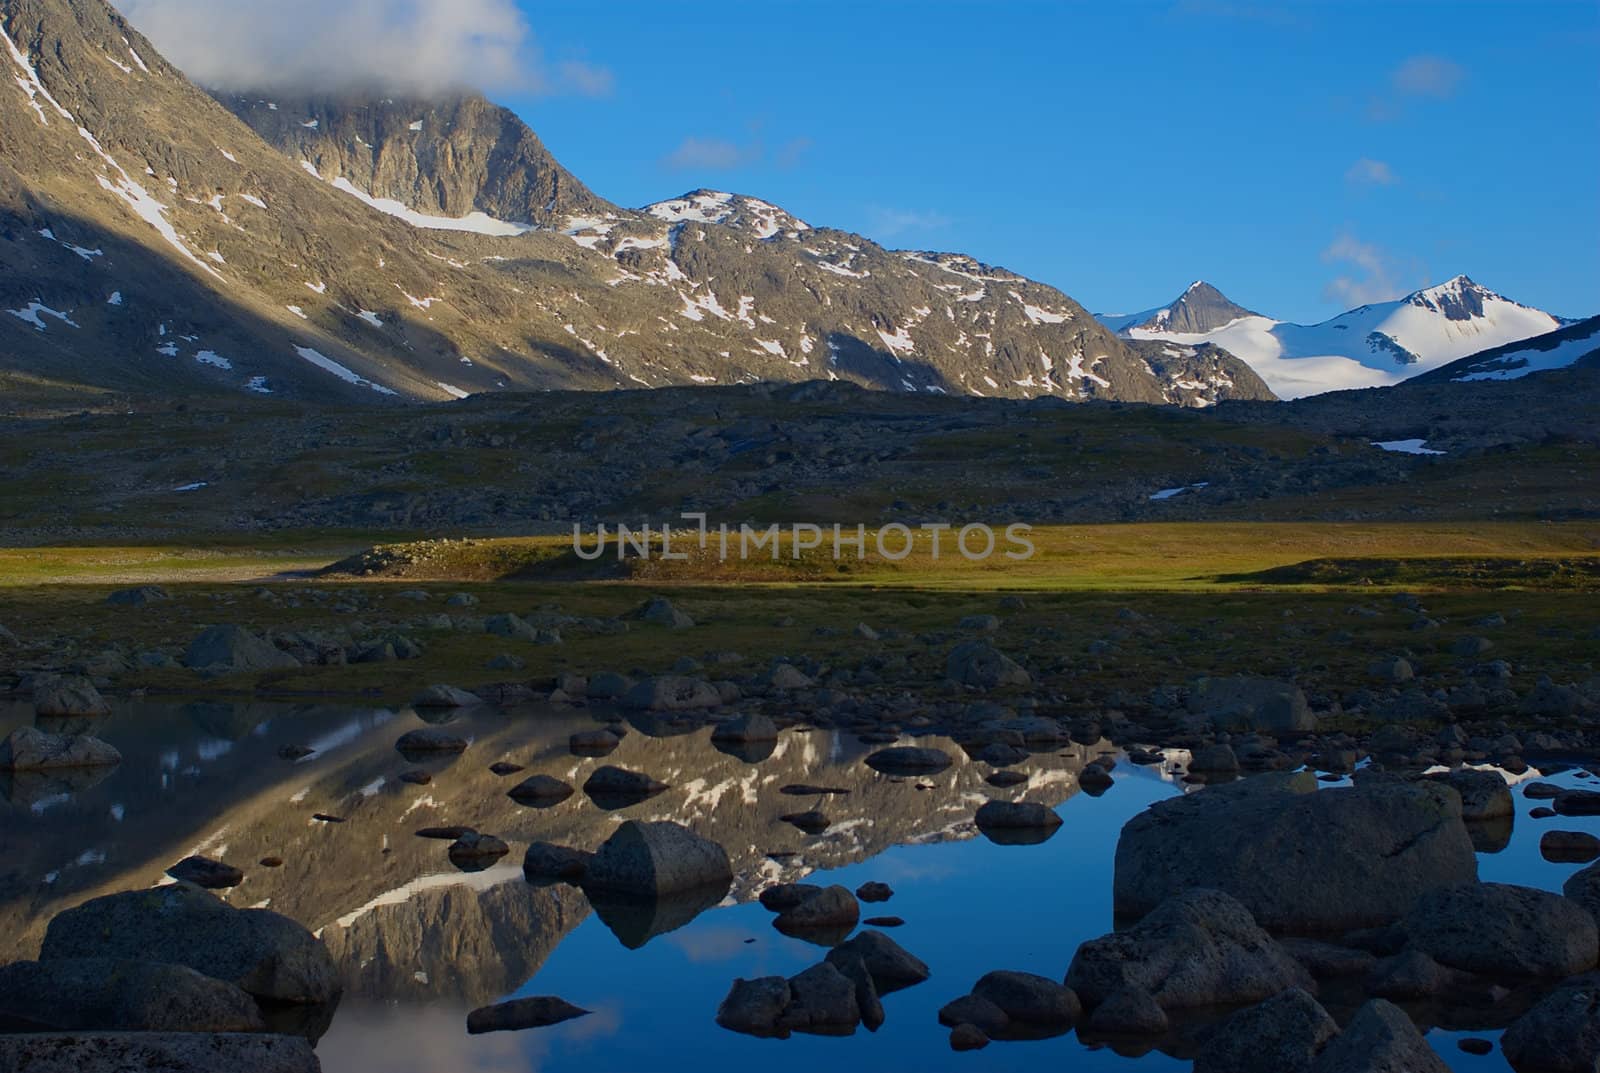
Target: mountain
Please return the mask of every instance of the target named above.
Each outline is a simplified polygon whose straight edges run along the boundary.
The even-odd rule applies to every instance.
[[[1447,364],[1417,378],[1422,381],[1461,383],[1488,380],[1517,380],[1530,374],[1581,365],[1600,366],[1600,315],[1571,323],[1555,331],[1521,341],[1492,348]]]
[[[514,115],[470,94],[430,100],[234,93],[217,100],[192,84],[103,0],[0,0],[7,78],[0,94],[0,394],[66,401],[205,393],[383,402],[444,399],[493,390],[601,389],[836,378],[886,390],[1200,405],[1220,397],[1207,385],[1180,388],[1060,291],[958,254],[887,250],[857,235],[807,224],[761,199],[702,190],[634,211],[610,205],[566,171]]]
[[[1133,329],[1155,332],[1190,333],[1204,333],[1216,330],[1243,318],[1258,315],[1232,302],[1213,286],[1205,281],[1195,281],[1174,303],[1133,315],[1100,315],[1099,319],[1113,330],[1124,334]]]
[[[1196,317],[1183,308],[1187,294],[1172,305],[1135,318],[1104,316],[1101,320],[1130,339],[1157,339],[1188,345],[1214,343],[1246,362],[1280,397],[1291,398],[1337,389],[1390,385],[1482,350],[1544,334],[1559,327],[1561,322],[1550,314],[1511,301],[1461,276],[1394,301],[1362,306],[1320,324],[1308,326],[1279,321],[1241,309],[1210,288]],[[1234,317],[1219,324],[1215,320],[1232,312]]]

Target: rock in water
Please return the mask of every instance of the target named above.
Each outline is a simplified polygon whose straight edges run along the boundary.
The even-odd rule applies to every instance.
[[[64,676],[38,682],[32,691],[36,715],[47,717],[98,717],[110,714],[110,706],[89,679],[79,676]]]
[[[769,717],[760,713],[750,713],[719,725],[712,732],[712,741],[722,741],[740,744],[777,741],[778,731],[776,726]]]
[[[985,974],[973,987],[972,994],[989,1001],[1003,1011],[1011,1022],[1054,1030],[1067,1030],[1078,1020],[1082,1012],[1080,1001],[1071,989],[1053,980],[1029,973],[1006,970],[998,970]]]
[[[756,1036],[787,1036],[789,1031],[779,1026],[779,1020],[792,999],[788,981],[779,975],[750,980],[736,979],[727,995],[719,1006],[715,1022],[726,1029]]]
[[[412,701],[412,707],[422,709],[445,709],[474,707],[485,703],[477,695],[450,685],[440,684],[428,687]]]
[[[1355,787],[1318,790],[1311,774],[1265,775],[1157,803],[1124,825],[1115,855],[1114,902],[1118,914],[1145,914],[1170,895],[1198,886],[1224,890],[1243,903],[1263,926],[1284,931],[1329,932],[1392,923],[1410,911],[1426,891],[1475,881],[1478,867],[1470,836],[1460,817],[1460,795],[1436,782],[1375,782]]]
[[[848,1035],[861,1020],[854,983],[831,963],[824,961],[789,979],[790,1003],[779,1017],[779,1026],[790,1030],[827,1035]]]
[[[1042,804],[1033,802],[1009,802],[992,800],[979,807],[975,818],[978,829],[1052,829],[1060,826],[1062,821],[1055,811]]]
[[[555,997],[547,995],[513,1000],[471,1011],[467,1019],[467,1032],[474,1035],[498,1031],[512,1031],[552,1025],[587,1015],[591,1012]]]
[[[1303,693],[1294,683],[1243,677],[1229,678],[1201,678],[1192,685],[1188,701],[1189,712],[1209,718],[1220,729],[1264,731],[1281,734],[1315,730],[1316,721]]]
[[[396,742],[396,748],[404,757],[423,756],[442,754],[456,754],[464,751],[468,743],[463,739],[445,731],[434,728],[422,728],[405,733]]]
[[[700,837],[681,825],[669,821],[643,822],[630,820],[624,823],[602,845],[589,864],[584,887],[646,897],[654,897],[697,888],[719,886],[725,889],[732,882],[732,869],[726,852],[716,843]]]
[[[1426,893],[1400,925],[1411,946],[1430,955],[1442,965],[1497,978],[1560,978],[1592,970],[1600,957],[1600,944],[1595,917],[1578,902],[1543,890],[1499,883],[1473,883]]]
[[[165,873],[177,881],[190,883],[206,889],[222,889],[234,887],[243,881],[244,873],[236,867],[208,858],[196,855],[185,858]]]
[[[1507,781],[1497,772],[1464,768],[1431,777],[1450,786],[1460,794],[1462,801],[1462,818],[1468,822],[1489,820],[1512,816],[1514,812],[1514,804]]]
[[[762,906],[772,912],[781,913],[794,908],[821,893],[823,888],[813,884],[796,883],[775,885],[762,891],[758,899]]]
[[[1308,972],[1253,920],[1242,903],[1221,891],[1196,889],[1171,897],[1133,927],[1086,942],[1079,947],[1070,965],[1065,983],[1088,1005],[1100,1004],[1121,988],[1135,986],[1150,993],[1164,1010],[1258,1002],[1290,987],[1316,988]]]
[[[524,875],[531,880],[561,880],[575,882],[581,880],[586,873],[593,854],[580,850],[544,842],[535,842],[528,847],[524,860]]]
[[[1566,983],[1539,1002],[1509,1026],[1502,1037],[1501,1046],[1506,1058],[1517,1073],[1588,1073],[1600,1067],[1600,974],[1591,973]]]
[[[520,804],[527,804],[536,807],[549,807],[567,799],[575,792],[572,786],[563,781],[548,775],[541,774],[529,777],[508,791],[508,796]]]
[[[0,967],[0,1023],[7,1032],[23,1027],[32,1031],[242,1032],[265,1031],[259,1007],[253,998],[237,987],[180,965],[102,958],[71,958],[40,962],[16,962]]]
[[[1194,1073],[1307,1073],[1320,1049],[1339,1032],[1336,1022],[1310,994],[1299,988],[1290,988],[1259,1004],[1232,1015],[1203,1043],[1195,1059]]]
[[[646,774],[610,765],[606,765],[595,770],[586,781],[583,787],[585,793],[604,808],[619,807],[637,802],[664,791],[668,788],[666,784]]]
[[[859,921],[859,906],[855,897],[848,889],[840,885],[832,885],[781,912],[773,923],[778,929],[787,932],[842,927],[846,933]]]
[[[0,1070],[25,1070],[29,1073],[128,1073],[158,1070],[162,1073],[218,1073],[222,1071],[247,1071],[251,1073],[320,1073],[321,1067],[309,1042],[303,1037],[255,1033],[139,1032],[0,1035]]]
[[[678,676],[662,676],[643,680],[632,686],[620,698],[621,706],[632,710],[673,711],[718,708],[723,702],[721,693],[710,683],[700,679]]]
[[[1448,1067],[1426,1042],[1403,1010],[1382,999],[1374,999],[1364,1004],[1345,1028],[1326,1045],[1309,1068],[1311,1073],[1448,1073]]]
[[[867,765],[885,774],[898,775],[932,774],[942,771],[951,766],[952,761],[949,755],[940,750],[931,748],[902,746],[883,749],[869,755],[865,761]]]
[[[830,951],[826,958],[835,962],[850,956],[859,957],[871,976],[879,994],[884,995],[928,980],[930,973],[927,965],[906,951],[884,933],[873,930],[866,930]]]
[[[89,735],[63,736],[49,734],[32,727],[18,727],[0,745],[0,771],[30,771],[113,766],[121,762],[121,754],[111,745]]]
[[[296,1004],[322,1003],[337,997],[342,988],[333,962],[323,944],[297,922],[265,909],[238,910],[195,888],[180,885],[106,895],[59,914],[49,922],[39,957],[42,962],[66,958],[102,957],[152,961],[186,966],[205,975],[232,983],[258,998]]]

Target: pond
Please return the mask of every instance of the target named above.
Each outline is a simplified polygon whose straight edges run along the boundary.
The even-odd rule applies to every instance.
[[[794,729],[755,752],[718,748],[707,728],[636,715],[616,752],[602,760],[571,755],[567,738],[612,716],[571,706],[476,710],[449,717],[448,731],[471,742],[463,755],[410,763],[393,748],[400,734],[429,725],[415,711],[308,705],[125,702],[95,732],[123,752],[123,764],[80,780],[14,780],[3,784],[0,962],[34,957],[50,917],[94,896],[163,882],[165,868],[196,852],[242,867],[245,881],[221,895],[237,907],[268,906],[322,934],[345,980],[346,993],[316,1051],[328,1073],[435,1073],[760,1067],[767,1073],[824,1068],[1032,1070],[1048,1066],[1090,1070],[1188,1070],[1191,1062],[1156,1051],[1138,1056],[1083,1044],[1075,1033],[1041,1041],[993,1043],[979,1059],[952,1052],[936,1012],[992,969],[1017,969],[1061,979],[1079,943],[1112,930],[1112,859],[1121,825],[1156,800],[1185,791],[1170,763],[1136,766],[1109,743],[1054,746],[1017,765],[1027,782],[1001,790],[984,781],[992,769],[939,737],[915,738],[956,758],[940,775],[891,779],[862,763],[875,748],[847,732]],[[768,884],[800,880],[825,884],[889,883],[895,895],[862,914],[904,918],[887,932],[932,969],[929,981],[885,997],[886,1022],[876,1033],[763,1040],[720,1029],[714,1013],[735,978],[794,974],[821,960],[824,948],[778,933],[755,895]],[[533,840],[594,849],[625,819],[675,819],[727,848],[736,877],[722,903],[642,915],[592,907],[577,887],[530,885],[521,874],[521,851]],[[517,781],[541,772],[580,786],[589,771],[609,762],[668,782],[667,792],[620,809],[603,809],[580,792],[549,808],[523,807],[505,794]],[[1480,878],[1557,889],[1577,866],[1546,862],[1522,795],[1509,843],[1479,856]],[[466,1013],[505,997],[556,995],[594,1012],[551,1028],[468,1036]],[[999,845],[976,831],[972,814],[988,798],[1046,802],[1065,823],[1038,844]],[[449,862],[445,842],[415,836],[419,827],[465,825],[506,839],[513,852],[486,870],[462,873]],[[1498,1035],[1490,1026],[1456,1025],[1426,1037],[1455,1070],[1507,1070],[1498,1051],[1480,1059],[1458,1050],[1458,1037]],[[1113,786],[1096,796],[1079,789],[1078,772],[1104,752],[1117,756]],[[817,807],[828,815],[828,829],[811,835],[779,817]],[[33,720],[28,706],[0,707],[0,736]],[[797,783],[849,791],[820,797],[779,793]],[[1561,818],[1561,827],[1600,833],[1600,818]],[[420,766],[433,777],[421,786],[397,777]],[[1573,770],[1547,780],[1581,786],[1585,774]],[[522,767],[503,776],[489,769],[500,760]]]

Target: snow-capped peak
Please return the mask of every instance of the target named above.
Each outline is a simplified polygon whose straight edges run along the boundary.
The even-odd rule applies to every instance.
[[[748,229],[759,238],[766,239],[782,233],[793,234],[810,229],[809,225],[779,207],[755,198],[733,193],[701,189],[682,196],[646,206],[643,211],[659,219],[670,222],[693,222],[710,223]]]

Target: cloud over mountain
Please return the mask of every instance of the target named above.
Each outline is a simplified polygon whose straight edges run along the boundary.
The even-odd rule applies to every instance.
[[[375,87],[398,92],[430,93],[458,85],[491,91],[604,95],[611,87],[610,72],[573,59],[551,64],[541,56],[527,21],[511,0],[271,0],[118,0],[124,15],[194,80],[221,89],[289,87],[328,91]]]

